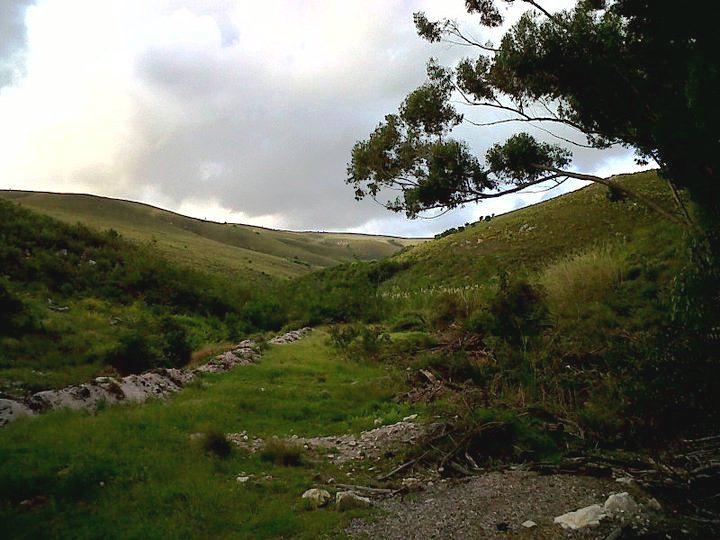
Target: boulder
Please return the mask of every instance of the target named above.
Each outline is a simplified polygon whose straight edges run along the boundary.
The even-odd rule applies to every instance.
[[[599,525],[601,520],[606,517],[603,506],[598,505],[593,505],[571,512],[570,512],[554,518],[554,523],[560,524],[563,529],[575,530]]]
[[[610,495],[604,504],[604,511],[610,518],[628,518],[634,516],[637,512],[639,508],[637,503],[633,499],[627,492],[624,492],[616,494]]]
[[[25,416],[31,416],[35,414],[34,411],[22,403],[9,399],[0,399],[0,427],[19,418]]]
[[[313,488],[309,489],[303,493],[302,498],[310,508],[318,508],[326,506],[331,500],[331,496],[329,492],[323,489]]]
[[[344,511],[359,508],[367,508],[372,505],[372,501],[365,497],[363,497],[352,491],[344,491],[336,493],[336,509],[339,511]]]

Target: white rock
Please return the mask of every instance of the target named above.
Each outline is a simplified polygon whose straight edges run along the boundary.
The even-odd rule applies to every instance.
[[[598,505],[593,505],[571,512],[570,512],[554,518],[554,523],[560,524],[563,529],[569,529],[574,530],[583,528],[589,526],[597,526],[606,515],[602,506]]]
[[[317,508],[322,507],[328,504],[331,499],[331,496],[329,492],[323,489],[311,488],[304,492],[302,496],[302,499],[306,500],[309,505],[313,508]]]
[[[31,416],[35,414],[34,411],[18,401],[7,399],[0,399],[0,427],[19,418],[25,416]]]
[[[530,520],[526,520],[520,525],[525,528],[533,528],[537,526],[537,525],[534,521]]]
[[[372,501],[365,497],[363,497],[352,491],[344,491],[336,493],[336,509],[339,511],[344,511],[359,508],[366,508],[372,505]]]
[[[237,483],[242,484],[243,484],[249,481],[251,477],[249,476],[238,476],[236,479]]]
[[[613,518],[624,517],[629,517],[637,513],[638,509],[638,505],[627,492],[624,492],[616,494],[610,495],[604,504],[604,510],[607,515]]]
[[[418,414],[413,414],[404,418],[403,419],[404,422],[414,421],[418,416]]]

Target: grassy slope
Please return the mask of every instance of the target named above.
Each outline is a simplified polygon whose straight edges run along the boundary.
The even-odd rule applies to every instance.
[[[201,382],[164,402],[110,407],[94,415],[68,411],[53,412],[36,419],[20,421],[0,431],[0,517],[6,537],[85,538],[259,538],[298,535],[311,538],[337,525],[349,516],[326,510],[311,512],[303,511],[299,496],[312,485],[316,470],[339,477],[329,464],[307,464],[298,468],[276,467],[238,449],[226,460],[208,456],[189,436],[209,429],[225,432],[247,431],[252,436],[324,435],[371,428],[376,417],[393,423],[409,412],[405,405],[394,404],[389,399],[400,389],[398,371],[376,364],[339,361],[324,344],[328,335],[320,331],[294,345],[270,347],[259,365],[237,369],[227,374],[205,377]],[[234,478],[242,471],[260,477],[270,474],[274,479],[238,485]],[[23,511],[19,502],[41,496],[48,500],[38,508]]]
[[[191,218],[143,204],[88,195],[11,191],[0,191],[0,196],[17,202],[29,208],[70,223],[81,222],[86,225],[100,229],[113,228],[129,239],[144,242],[152,242],[164,254],[181,263],[215,273],[236,277],[237,273],[252,277],[270,276],[285,278],[297,276],[314,269],[356,259],[365,260],[384,258],[417,241],[408,239],[354,234],[280,231],[238,224],[223,224]]]
[[[606,197],[606,187],[592,185],[581,190],[526,208],[497,217],[488,222],[480,222],[460,232],[441,239],[416,246],[397,256],[397,260],[408,262],[411,266],[388,284],[404,290],[441,286],[459,287],[494,282],[499,272],[506,271],[515,274],[531,273],[571,253],[580,252],[594,245],[617,241],[630,243],[659,233],[676,239],[679,232],[675,227],[659,221],[655,214],[631,201],[611,202]],[[633,188],[670,205],[670,194],[665,185],[659,181],[655,171],[624,176],[623,181]]]

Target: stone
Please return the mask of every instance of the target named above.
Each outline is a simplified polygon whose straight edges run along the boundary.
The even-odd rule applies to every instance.
[[[520,525],[525,528],[533,528],[537,526],[537,525],[534,521],[530,520],[526,520]]]
[[[647,502],[647,506],[653,510],[657,512],[662,512],[663,510],[661,503],[655,498],[651,497]]]
[[[0,427],[21,417],[35,415],[34,411],[22,403],[9,399],[0,399]]]
[[[339,511],[345,511],[360,508],[367,508],[372,505],[372,501],[368,498],[359,495],[352,491],[344,491],[336,493],[336,509]]]
[[[406,422],[414,421],[418,416],[417,414],[413,414],[403,418],[403,421]]]
[[[312,508],[318,508],[326,506],[330,501],[332,497],[329,492],[323,489],[313,488],[306,490],[302,495],[302,499],[307,502],[305,503]]]
[[[578,530],[589,526],[591,527],[599,525],[601,520],[606,517],[603,506],[598,505],[592,505],[554,518],[554,523],[561,525],[563,529]]]
[[[242,484],[243,484],[249,481],[251,477],[249,476],[245,476],[241,475],[236,478],[237,483]]]
[[[604,512],[612,518],[625,518],[630,517],[636,514],[638,510],[638,505],[630,495],[626,492],[610,495],[604,504]]]

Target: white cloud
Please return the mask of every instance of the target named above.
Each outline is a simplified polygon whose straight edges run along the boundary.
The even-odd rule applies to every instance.
[[[346,0],[341,2],[274,0],[260,2],[236,0],[40,0],[24,12],[24,19],[6,19],[6,12],[0,13],[0,28],[13,28],[14,45],[0,50],[0,56],[13,61],[15,78],[0,89],[0,187],[63,191],[82,191],[143,201],[200,217],[303,229],[340,229],[401,234],[429,234],[478,216],[510,209],[519,201],[534,202],[542,195],[525,195],[451,213],[438,220],[410,222],[369,202],[356,203],[344,181],[350,148],[398,105],[405,94],[424,80],[424,62],[431,54],[449,62],[465,51],[426,43],[415,36],[411,12],[424,8],[433,16],[462,16],[463,3],[438,0]],[[631,166],[626,153],[580,152],[576,163],[585,170],[618,172]],[[463,131],[479,153],[511,131],[504,129]],[[22,71],[17,62],[22,48]]]

